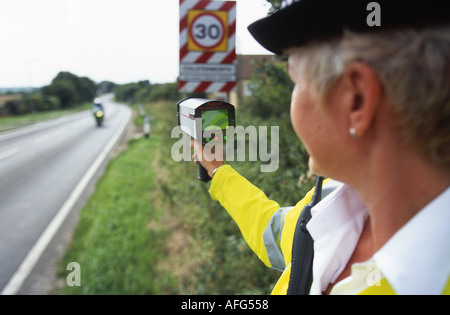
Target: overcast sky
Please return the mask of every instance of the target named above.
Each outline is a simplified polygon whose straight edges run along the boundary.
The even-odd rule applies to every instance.
[[[69,71],[80,76],[87,76],[96,81],[109,80],[119,84],[149,79],[152,83],[174,82],[178,76],[179,62],[179,0],[0,0],[0,87],[38,87],[49,84],[59,71]],[[247,31],[247,26],[252,22],[267,15],[268,8],[265,0],[237,0],[237,31],[236,42],[238,54],[266,54],[270,53],[256,43]]]

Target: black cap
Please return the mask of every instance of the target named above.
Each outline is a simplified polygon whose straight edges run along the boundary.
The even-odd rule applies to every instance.
[[[251,24],[248,28],[253,37],[265,48],[277,54],[282,54],[286,48],[300,46],[311,40],[322,39],[341,36],[346,29],[356,32],[370,32],[405,27],[423,27],[428,25],[450,23],[450,0],[380,0],[376,1],[368,0],[283,0],[281,9],[266,17]],[[379,25],[375,25],[378,17]]]

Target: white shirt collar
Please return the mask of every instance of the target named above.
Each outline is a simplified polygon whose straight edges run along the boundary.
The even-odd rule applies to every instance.
[[[365,207],[354,189],[347,185],[342,185],[325,198],[312,209],[312,218],[306,227],[314,240],[313,282],[311,290],[311,294],[319,294],[326,289],[329,283],[334,283],[345,267],[353,252],[363,228],[365,219],[368,213]]]
[[[441,294],[448,280],[450,271],[450,186],[419,212],[388,241],[374,256],[375,262],[394,290],[399,294]]]
[[[410,294],[419,293],[440,294],[447,281],[450,270],[450,247],[448,241],[450,237],[450,187],[423,209],[390,239],[374,256],[374,260],[384,276],[398,294]],[[312,217],[307,227],[314,241],[313,283],[311,289],[311,294],[321,294],[327,287],[329,283],[334,283],[345,267],[352,254],[361,234],[368,212],[355,190],[347,185],[343,184],[324,199],[312,209]]]

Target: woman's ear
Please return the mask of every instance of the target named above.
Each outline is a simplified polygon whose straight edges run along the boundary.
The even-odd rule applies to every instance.
[[[378,77],[373,68],[366,64],[361,62],[356,62],[349,65],[345,71],[342,78],[345,85],[350,95],[347,99],[347,110],[350,126],[349,125],[350,131],[353,137],[362,137],[369,129],[374,119],[382,98],[382,87]]]

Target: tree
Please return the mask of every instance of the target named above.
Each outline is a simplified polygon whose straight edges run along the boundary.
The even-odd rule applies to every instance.
[[[62,108],[66,108],[70,107],[74,105],[78,102],[79,98],[76,89],[72,83],[67,81],[57,81],[49,85],[42,88],[42,92],[46,97],[55,96],[59,99],[60,104]]]
[[[77,93],[77,101],[81,102],[90,101],[95,97],[97,88],[95,82],[90,79],[86,77],[79,77],[76,75],[69,72],[61,72],[53,79],[52,84],[59,82],[68,82],[73,85]]]
[[[114,90],[115,96],[117,100],[127,102],[133,102],[134,98],[134,94],[141,88],[138,84],[139,83],[126,83],[128,84],[117,85]]]
[[[101,93],[109,93],[113,92],[113,91],[116,86],[116,84],[110,81],[102,81],[102,82],[98,84],[100,94]]]
[[[252,114],[263,118],[267,118],[271,117],[276,118],[286,117],[289,113],[289,106],[291,98],[291,93],[293,88],[293,84],[282,65],[272,64],[265,64],[261,63],[250,81],[250,89],[252,92],[252,97],[246,101],[246,107]]]
[[[86,77],[79,77],[76,75],[69,72],[59,72],[50,85],[43,87],[42,91],[45,97],[54,96],[58,97],[62,108],[64,108],[85,102],[89,102],[93,100],[97,91],[97,87],[94,81]]]
[[[91,101],[95,98],[97,91],[97,87],[94,81],[93,81],[87,77],[80,77],[77,83],[77,89],[79,94],[80,100],[80,101],[85,102]]]

